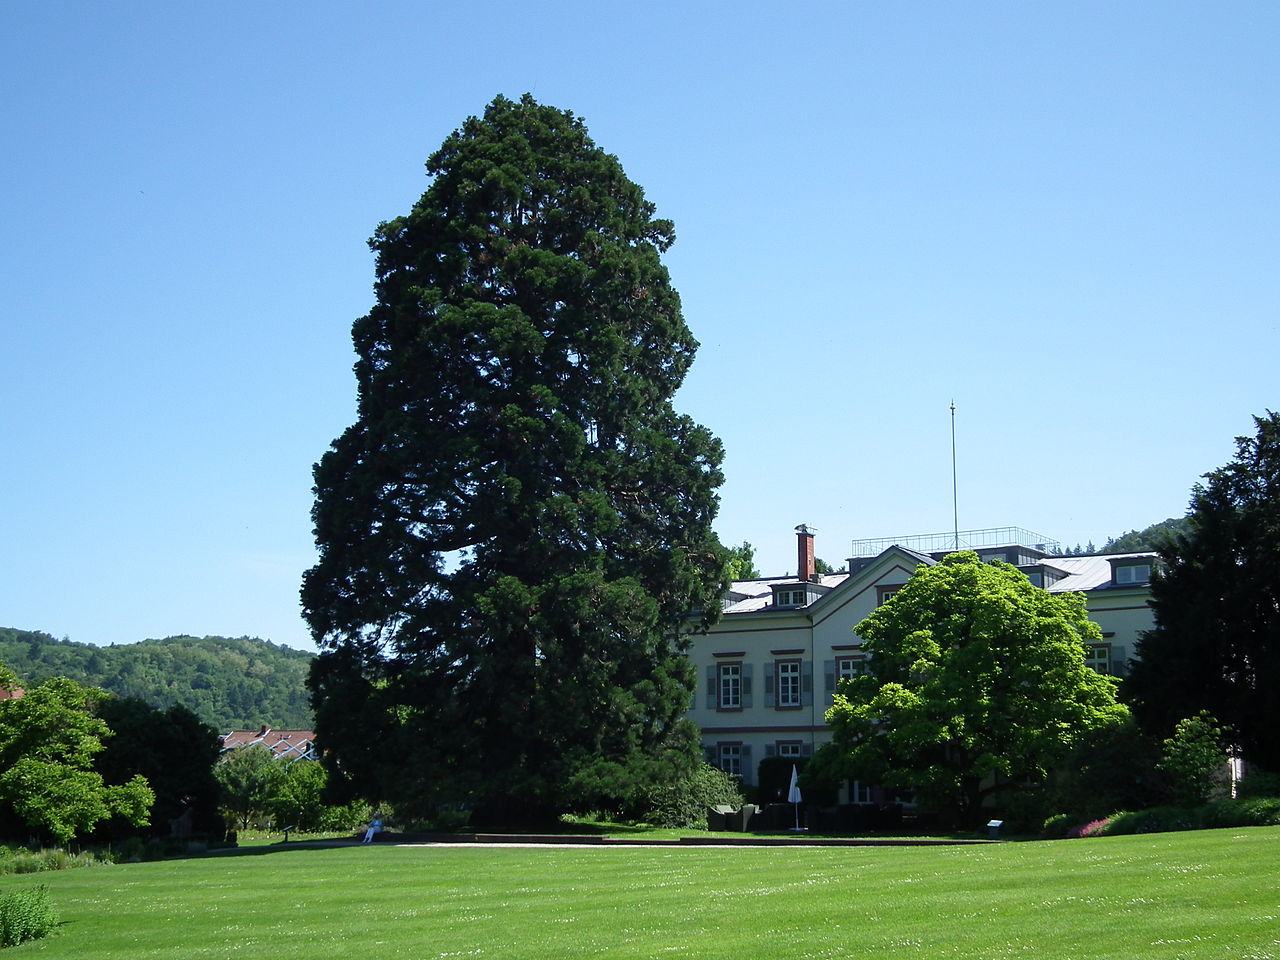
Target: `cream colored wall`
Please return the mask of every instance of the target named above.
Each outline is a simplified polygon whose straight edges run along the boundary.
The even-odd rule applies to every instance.
[[[697,688],[690,716],[701,728],[704,748],[713,749],[720,742],[738,742],[750,748],[749,763],[744,763],[744,781],[754,783],[759,762],[767,755],[767,747],[779,741],[801,741],[811,749],[831,739],[823,717],[832,699],[825,686],[824,665],[854,651],[834,649],[859,643],[852,628],[876,608],[879,586],[900,585],[908,580],[915,567],[904,557],[897,555],[880,559],[803,611],[763,611],[759,613],[726,615],[707,635],[694,638],[691,654],[697,673]],[[794,657],[808,663],[812,678],[806,704],[797,710],[765,706],[765,676],[778,660]],[[740,662],[751,665],[751,705],[731,712],[707,708],[709,672],[719,662]],[[775,653],[784,650],[802,650],[794,655]],[[742,653],[742,657],[722,655]]]
[[[1136,658],[1135,645],[1142,633],[1154,628],[1154,614],[1148,602],[1150,591],[1145,587],[1137,589],[1112,589],[1086,593],[1086,608],[1089,618],[1096,623],[1104,634],[1104,639],[1112,645],[1113,662]]]

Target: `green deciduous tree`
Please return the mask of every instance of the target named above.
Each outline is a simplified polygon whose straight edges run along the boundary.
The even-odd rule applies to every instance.
[[[1230,727],[1246,759],[1269,770],[1280,771],[1280,636],[1280,415],[1269,411],[1266,417],[1255,417],[1256,435],[1236,439],[1236,456],[1230,463],[1205,475],[1205,482],[1193,488],[1187,530],[1177,535],[1159,551],[1163,562],[1151,586],[1156,627],[1142,639],[1129,681],[1135,700],[1135,712],[1147,731],[1159,739],[1168,736],[1180,719],[1204,709]]]
[[[753,579],[762,576],[755,563],[754,554],[754,546],[744,540],[741,545],[728,548],[728,579],[732,581]]]
[[[971,551],[950,555],[934,566],[921,566],[900,592],[856,627],[871,658],[872,673],[843,682],[827,717],[833,729],[833,745],[818,762],[864,781],[915,791],[923,803],[953,812],[961,822],[975,820],[987,796],[1042,783],[1084,732],[1121,722],[1128,712],[1115,700],[1115,681],[1085,666],[1085,643],[1101,639],[1097,626],[1086,618],[1083,597],[1051,594],[1033,585],[1015,567],[1002,563],[985,564]]]
[[[305,684],[313,654],[249,637],[234,638],[177,636],[102,647],[52,637],[45,633],[0,627],[0,659],[32,684],[60,675],[125,698],[136,698],[162,710],[179,703],[219,730],[255,728],[263,724],[282,729],[311,728],[313,721]]]
[[[96,711],[113,731],[102,752],[95,757],[94,768],[109,782],[123,782],[136,773],[144,776],[156,795],[148,818],[155,834],[168,835],[172,821],[187,816],[192,832],[207,833],[219,830],[221,820],[218,814],[218,785],[213,772],[218,760],[222,741],[215,730],[182,705],[160,710],[134,698],[104,697]],[[96,836],[114,838],[133,832],[114,820],[95,831]]]
[[[297,760],[292,762],[276,761],[281,767],[281,775],[275,786],[275,795],[268,801],[268,808],[274,821],[279,827],[307,831],[318,831],[326,826],[330,810],[325,801],[326,774],[323,766],[314,760]]]
[[[274,759],[270,750],[260,744],[228,751],[213,773],[220,787],[221,806],[227,818],[243,829],[268,817],[273,802],[278,797],[284,776],[284,764]]]
[[[1100,551],[1104,554],[1148,551],[1155,550],[1163,546],[1178,534],[1186,531],[1188,524],[1187,518],[1169,518],[1140,530],[1132,530],[1118,537],[1109,539]]]
[[[1213,792],[1223,784],[1227,759],[1225,744],[1226,735],[1211,715],[1204,711],[1178,722],[1172,737],[1164,741],[1159,768],[1169,776],[1175,799],[1180,804],[1194,806],[1208,802]]]
[[[106,723],[94,714],[103,693],[65,678],[52,678],[26,691],[24,697],[0,700],[0,820],[16,821],[64,843],[91,830],[98,823],[114,815],[134,824],[144,825],[155,796],[144,777],[135,774],[122,783],[108,784],[93,768],[94,758],[111,732]],[[0,676],[0,683],[11,686],[17,681]]]
[[[320,560],[304,577],[302,605],[321,654],[311,675],[318,730],[335,774],[405,812],[440,801],[469,801],[499,817],[625,798],[691,767],[697,760],[696,732],[684,718],[694,677],[675,635],[694,610],[715,617],[727,558],[712,532],[722,455],[718,440],[671,406],[696,349],[660,256],[675,236],[614,157],[595,147],[580,119],[525,97],[517,103],[500,97],[456,131],[427,162],[433,182],[409,214],[380,225],[370,243],[377,256],[376,305],[353,327],[358,387],[357,419],[317,465],[314,521]]]

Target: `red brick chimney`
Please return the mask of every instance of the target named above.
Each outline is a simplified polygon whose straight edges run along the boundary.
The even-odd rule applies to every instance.
[[[804,523],[795,528],[797,535],[797,578],[803,581],[813,581],[816,577],[814,543],[814,532]]]

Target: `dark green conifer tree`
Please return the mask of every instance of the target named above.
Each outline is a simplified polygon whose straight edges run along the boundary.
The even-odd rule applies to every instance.
[[[380,225],[370,243],[377,256],[376,305],[355,324],[358,418],[317,465],[314,519],[320,560],[303,578],[303,607],[321,653],[311,679],[319,735],[336,772],[369,798],[423,811],[438,803],[464,801],[504,818],[628,798],[690,768],[697,755],[697,731],[683,718],[694,680],[676,633],[716,613],[727,557],[712,532],[723,451],[715,437],[671,406],[697,348],[660,258],[675,236],[614,157],[595,147],[580,119],[524,96],[518,103],[499,97],[450,136],[427,163],[433,182],[409,214]]]
[[[1280,696],[1280,484],[1280,415],[1269,411],[1266,417],[1255,417],[1256,436],[1237,438],[1237,454],[1230,463],[1205,475],[1206,482],[1195,486],[1184,531],[1176,531],[1159,551],[1163,562],[1151,586],[1156,625],[1141,642],[1128,682],[1135,700],[1135,713],[1148,733],[1159,739],[1172,735],[1177,723],[1203,710],[1230,727],[1247,759],[1269,770],[1280,772]]]

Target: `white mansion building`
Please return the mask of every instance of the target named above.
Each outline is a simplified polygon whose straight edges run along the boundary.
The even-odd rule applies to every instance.
[[[1091,648],[1088,661],[1097,670],[1122,676],[1139,635],[1154,625],[1148,601],[1153,552],[1094,556],[1057,556],[1060,545],[1015,527],[854,543],[847,572],[822,575],[815,572],[814,534],[803,525],[797,528],[797,575],[734,582],[724,601],[723,617],[707,634],[694,636],[690,655],[698,671],[699,684],[690,716],[701,727],[704,752],[714,764],[754,784],[759,760],[771,756],[805,757],[831,737],[823,717],[832,702],[838,678],[858,675],[867,661],[854,627],[906,582],[919,565],[935,563],[956,548],[974,550],[984,559],[1000,559],[1019,567],[1034,584],[1053,593],[1078,592],[1086,596],[1088,616],[1100,627],[1104,640]]]

